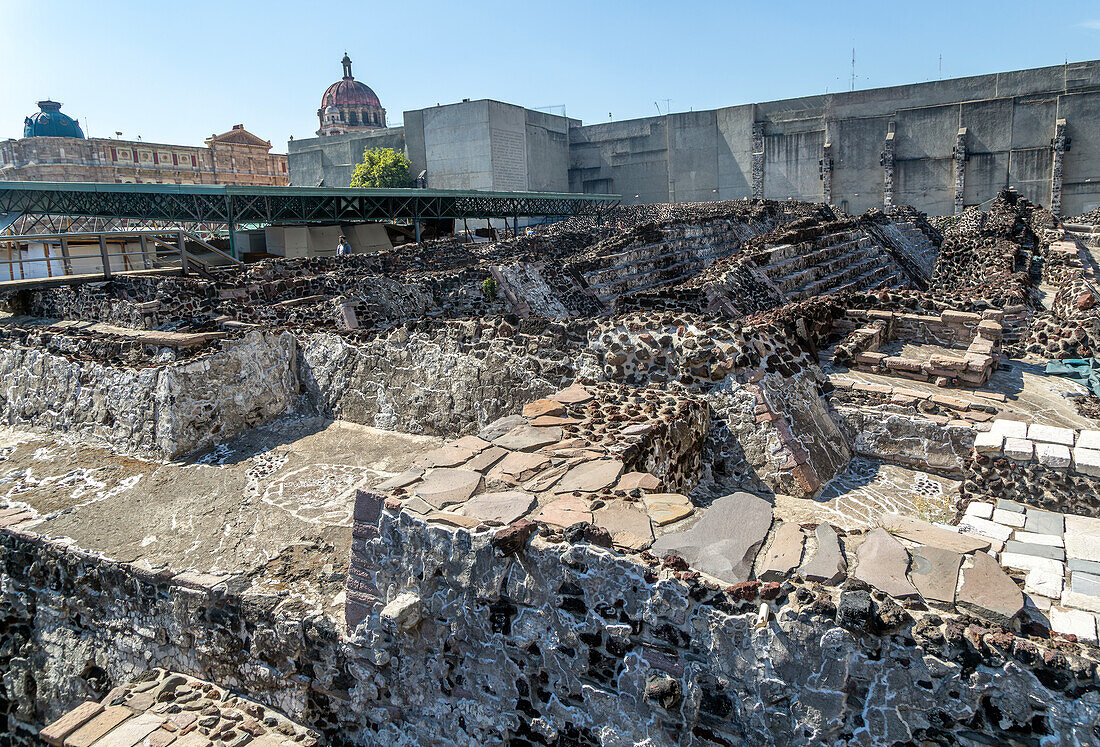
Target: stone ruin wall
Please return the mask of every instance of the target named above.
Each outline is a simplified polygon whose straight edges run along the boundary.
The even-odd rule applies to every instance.
[[[170,459],[227,439],[284,412],[299,395],[296,370],[297,344],[291,334],[251,331],[236,339],[222,341],[214,349],[189,359],[135,368],[82,360],[22,345],[0,346],[0,368],[5,384],[0,393],[0,418],[8,425],[81,435],[106,442],[126,452]]]
[[[435,739],[455,744],[530,743],[556,736],[564,743],[582,745],[698,741],[720,744],[815,744],[851,740],[889,743],[964,738],[1014,744],[1059,738],[1081,744],[1095,743],[1100,696],[1093,688],[1095,664],[1076,643],[1034,644],[967,617],[907,611],[855,581],[838,590],[797,583],[744,584],[724,590],[696,583],[691,573],[637,563],[591,544],[549,544],[437,526],[375,507],[376,522],[357,521],[350,573],[361,605],[347,637],[304,599],[264,588],[262,579],[158,575],[39,538],[8,531],[0,537],[0,655],[13,718],[31,728],[151,667],[172,667],[234,687],[343,743],[412,745]],[[905,724],[895,717],[898,706],[908,712]]]

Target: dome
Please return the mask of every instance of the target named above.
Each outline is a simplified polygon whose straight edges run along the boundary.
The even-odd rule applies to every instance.
[[[353,78],[351,72],[351,59],[345,54],[342,63],[344,67],[344,75],[343,79],[334,83],[328,87],[323,96],[320,109],[325,109],[329,106],[345,107],[350,106],[360,106],[381,107],[379,99],[371,88]]]
[[[63,137],[84,139],[85,135],[77,122],[72,118],[60,112],[61,103],[47,100],[37,102],[40,111],[26,118],[24,122],[24,137]]]

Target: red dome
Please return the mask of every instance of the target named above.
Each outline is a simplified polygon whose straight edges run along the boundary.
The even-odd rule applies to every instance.
[[[329,106],[343,107],[352,106],[366,106],[381,107],[380,100],[370,87],[352,78],[345,78],[328,87],[323,96],[321,104],[322,111]]]

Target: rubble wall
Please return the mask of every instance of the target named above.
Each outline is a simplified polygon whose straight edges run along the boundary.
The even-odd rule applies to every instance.
[[[229,438],[285,411],[297,395],[296,344],[292,335],[252,331],[237,339],[223,341],[215,351],[179,362],[142,368],[117,367],[86,360],[77,360],[38,349],[19,346],[0,347],[0,370],[5,384],[0,391],[0,419],[7,424],[94,437],[127,452],[169,459]]]
[[[1049,651],[975,621],[925,614],[915,621],[895,603],[857,589],[842,592],[839,601],[819,587],[765,585],[768,616],[759,615],[755,585],[731,593],[673,577],[588,544],[521,543],[505,556],[491,534],[451,530],[383,510],[378,524],[358,524],[351,566],[363,621],[347,636],[307,598],[260,590],[243,579],[205,581],[200,574],[156,575],[11,530],[0,533],[0,659],[4,674],[0,701],[10,730],[39,726],[86,698],[103,696],[110,688],[155,665],[207,678],[309,723],[338,743],[410,745],[438,742],[461,745],[532,742],[581,745],[772,744],[951,742],[963,737],[985,743],[1097,743],[1092,725],[1100,715],[1093,663],[1065,651]]]
[[[327,416],[389,430],[428,435],[455,436],[474,432],[495,419],[520,410],[523,405],[554,392],[571,381],[575,373],[570,347],[583,341],[583,332],[573,334],[568,326],[535,319],[530,334],[498,319],[494,322],[476,320],[416,328],[402,327],[367,341],[325,332],[300,337],[304,380],[314,404]]]

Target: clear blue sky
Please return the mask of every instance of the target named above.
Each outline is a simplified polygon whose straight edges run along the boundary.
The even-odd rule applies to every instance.
[[[41,98],[55,98],[95,136],[111,136],[116,130],[151,141],[194,144],[239,122],[283,151],[287,138],[313,136],[320,97],[326,86],[340,77],[340,59],[346,48],[353,60],[355,76],[376,90],[392,124],[400,124],[403,110],[473,98],[493,98],[534,108],[565,104],[568,115],[590,123],[652,115],[670,99],[672,111],[703,109],[848,89],[852,47],[856,49],[857,89],[936,79],[941,53],[943,76],[953,77],[1100,58],[1100,3],[1068,1],[1057,3],[961,0],[918,3],[860,2],[626,2],[557,0],[553,2],[353,2],[305,2],[225,0],[143,1],[0,0],[0,139],[21,136],[23,119]]]

